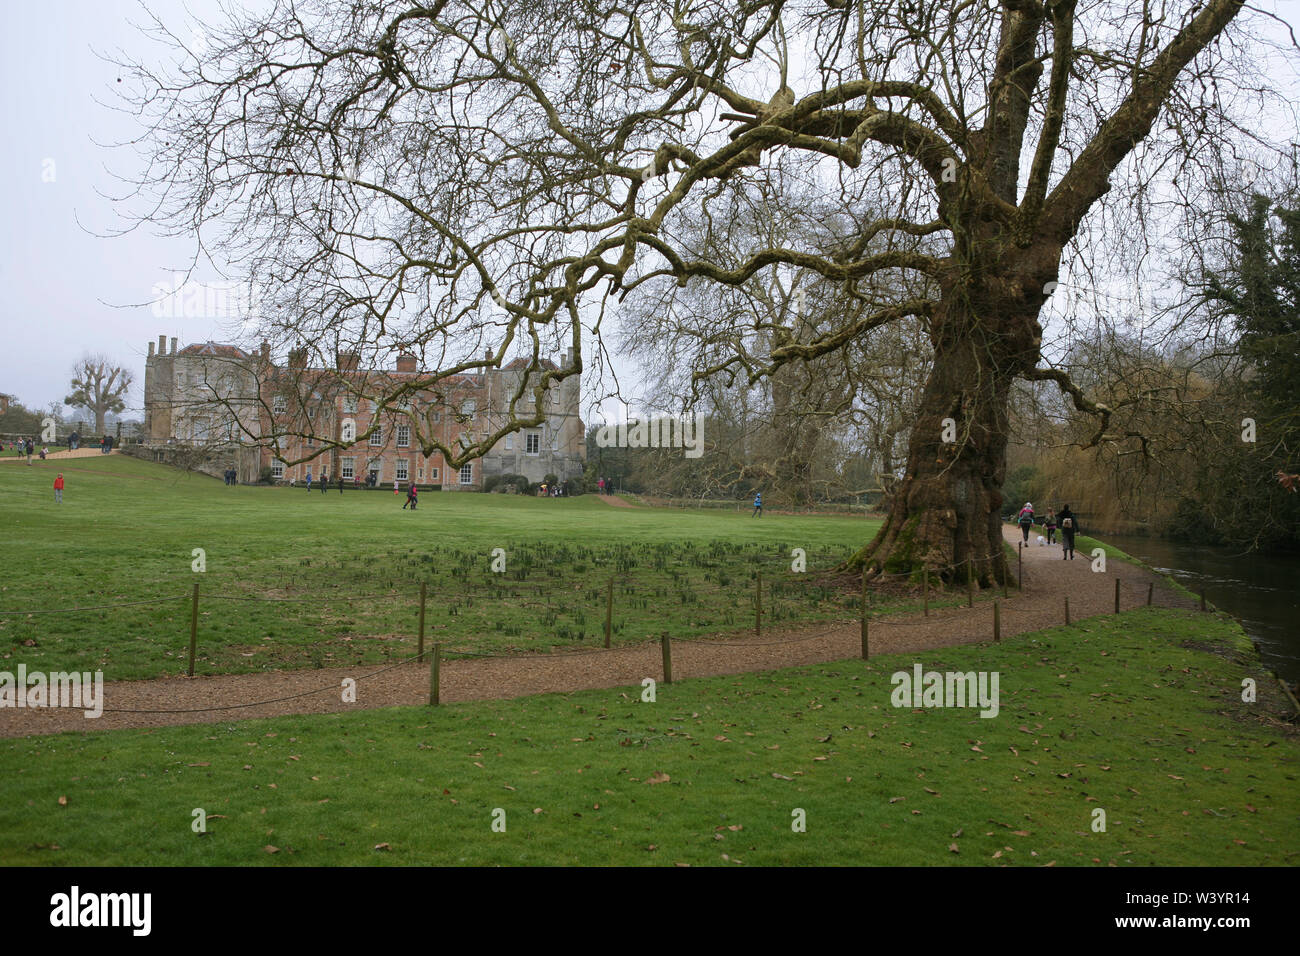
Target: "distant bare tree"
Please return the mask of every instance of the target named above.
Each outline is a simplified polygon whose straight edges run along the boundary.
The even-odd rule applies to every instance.
[[[118,414],[126,408],[125,397],[133,380],[133,373],[122,367],[114,365],[103,355],[85,355],[73,367],[71,385],[73,391],[63,400],[63,404],[76,408],[85,408],[94,415],[96,433],[103,434],[106,414]]]

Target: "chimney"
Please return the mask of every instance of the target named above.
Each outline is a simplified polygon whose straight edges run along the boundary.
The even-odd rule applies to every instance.
[[[396,363],[396,371],[400,373],[413,373],[417,372],[418,364],[417,358],[413,355],[408,353],[403,353],[398,356]]]
[[[260,346],[260,354],[263,360],[269,360],[270,350],[270,345],[267,340],[263,339]]]
[[[485,361],[491,362],[493,358],[493,353],[491,349],[485,349]]]
[[[176,354],[177,350],[177,337],[171,337],[170,342],[170,346],[171,354]]]
[[[290,350],[288,357],[288,368],[301,370],[306,368],[307,349],[303,348]]]
[[[151,340],[148,344],[148,357],[153,357],[155,353],[155,343]]]
[[[360,353],[356,351],[338,351],[336,354],[336,368],[340,371],[355,371],[359,368]]]
[[[158,340],[158,353],[160,356],[166,354],[166,339],[165,335],[159,335]]]

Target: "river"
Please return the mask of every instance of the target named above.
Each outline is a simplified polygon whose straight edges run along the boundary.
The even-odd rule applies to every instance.
[[[1171,576],[1193,592],[1204,590],[1208,601],[1238,618],[1246,632],[1258,642],[1264,664],[1290,682],[1300,681],[1300,556],[1241,554],[1232,548],[1188,544],[1152,537],[1105,535],[1104,540]]]

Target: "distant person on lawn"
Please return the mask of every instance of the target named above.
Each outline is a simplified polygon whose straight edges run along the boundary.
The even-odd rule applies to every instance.
[[[321,493],[324,494],[328,491],[329,477],[328,469],[322,472],[320,480],[320,485]]]
[[[756,492],[753,504],[754,510],[750,517],[761,516],[762,512],[762,503],[761,492]]]
[[[408,489],[406,500],[403,505],[403,511],[409,505],[412,511],[416,509],[418,501],[418,492],[413,482]]]
[[[1078,531],[1078,520],[1067,503],[1057,515],[1062,537],[1063,559],[1073,559],[1075,546],[1075,536]]]
[[[337,480],[339,493],[343,494],[344,483],[344,479],[340,471]]]
[[[53,484],[55,499],[56,503],[61,503],[64,486],[64,479],[61,473],[57,475],[57,476]]]
[[[313,479],[312,473],[310,469],[307,470],[305,481],[306,483],[306,489],[310,492]]]
[[[1030,531],[1034,523],[1034,511],[1031,503],[1027,501],[1025,505],[1018,514],[1017,520],[1023,534],[1024,543],[1028,543]]]

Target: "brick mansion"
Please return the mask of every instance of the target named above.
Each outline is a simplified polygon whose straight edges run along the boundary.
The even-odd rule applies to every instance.
[[[483,439],[507,422],[510,398],[525,389],[516,406],[518,418],[535,415],[527,361],[518,358],[502,367],[451,376],[429,389],[416,384],[428,377],[413,354],[398,355],[393,369],[361,369],[358,352],[338,352],[332,367],[309,367],[306,349],[291,350],[285,365],[276,365],[265,342],[255,354],[235,346],[208,342],[177,348],[177,339],[162,337],[148,345],[144,387],[144,449],[159,456],[185,448],[199,450],[202,470],[215,475],[233,467],[240,482],[255,482],[267,467],[276,481],[303,483],[309,474],[355,485],[371,481],[383,486],[414,484],[448,490],[478,490],[493,475],[520,474],[536,484],[552,473],[562,481],[580,477],[586,461],[585,429],[579,414],[580,376],[572,376],[546,390],[542,424],[504,437],[479,458],[450,470],[439,452],[424,456],[420,439],[438,439],[451,449]],[[393,395],[396,389],[401,396],[385,407],[373,396]],[[278,438],[280,455],[272,451],[271,437]],[[557,368],[550,360],[541,360],[542,369]]]

